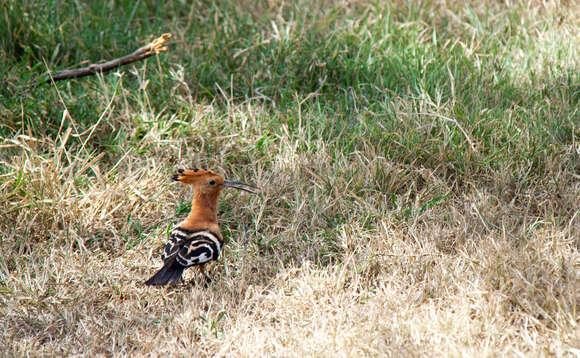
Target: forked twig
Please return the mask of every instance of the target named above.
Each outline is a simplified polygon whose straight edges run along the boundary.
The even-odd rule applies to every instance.
[[[41,82],[51,79],[55,82],[58,81],[73,78],[77,78],[106,72],[127,64],[141,60],[168,50],[168,46],[164,46],[167,40],[173,36],[169,33],[165,33],[148,44],[140,48],[128,55],[99,64],[92,64],[86,67],[74,69],[69,69],[60,71],[53,74],[47,73],[41,80]]]

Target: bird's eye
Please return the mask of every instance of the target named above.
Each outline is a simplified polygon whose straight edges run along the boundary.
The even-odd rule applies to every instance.
[[[209,183],[209,185],[213,186],[217,183],[213,180],[210,180]]]

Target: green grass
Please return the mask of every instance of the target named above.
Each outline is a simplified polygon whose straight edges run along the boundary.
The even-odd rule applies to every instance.
[[[250,356],[345,355],[572,355],[577,345],[580,226],[580,85],[578,4],[519,2],[508,5],[473,2],[456,5],[433,2],[303,2],[178,1],[40,2],[7,0],[0,9],[0,69],[0,280],[1,342],[7,355],[68,355],[82,353],[112,355],[180,354]],[[169,229],[189,211],[191,192],[168,181],[177,167],[206,167],[261,187],[259,197],[226,192],[220,203],[220,221],[228,246],[214,273],[217,281],[210,288],[146,289],[141,283],[157,268],[160,249]],[[76,67],[125,55],[164,32],[173,33],[169,51],[102,76],[42,84],[34,82],[46,72]]]

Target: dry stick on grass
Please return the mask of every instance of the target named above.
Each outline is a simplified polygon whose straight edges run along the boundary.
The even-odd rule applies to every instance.
[[[99,64],[92,64],[86,67],[76,69],[72,69],[60,71],[53,74],[47,73],[43,80],[52,78],[53,82],[72,78],[76,78],[107,72],[123,65],[138,61],[149,57],[155,55],[168,49],[164,44],[168,39],[172,37],[171,33],[166,33],[144,46],[130,54],[122,57]]]

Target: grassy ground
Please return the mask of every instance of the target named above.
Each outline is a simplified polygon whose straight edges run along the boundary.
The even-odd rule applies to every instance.
[[[448,2],[342,2],[174,1],[44,2],[8,0],[0,5],[0,164],[0,345],[4,356],[107,355],[243,356],[572,356],[580,354],[580,7],[573,1]],[[214,283],[208,288],[186,285],[171,289],[144,287],[143,283],[160,265],[159,255],[168,232],[189,210],[192,192],[169,181],[176,168],[196,166],[210,168],[236,179],[260,185],[259,196],[227,191],[220,202],[220,220],[228,246],[213,271]],[[29,84],[42,73],[122,56],[165,31],[174,34],[169,52],[104,76],[33,86]]]

